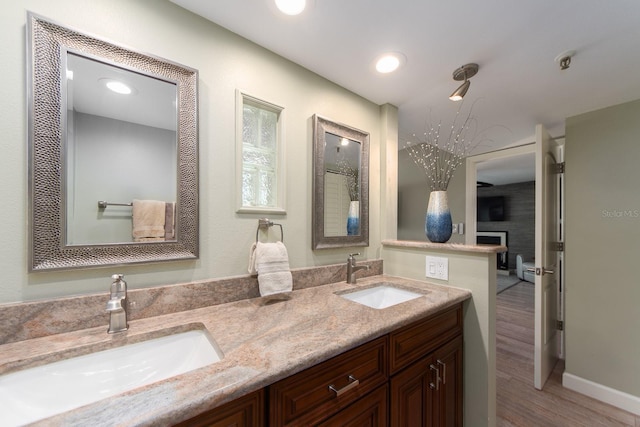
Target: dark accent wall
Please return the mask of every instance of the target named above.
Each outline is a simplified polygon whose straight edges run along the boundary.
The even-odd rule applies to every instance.
[[[477,231],[508,231],[508,261],[510,270],[516,270],[516,255],[520,253],[527,259],[533,259],[535,252],[535,181],[482,188],[477,189],[477,197],[505,196],[505,221],[477,222]]]

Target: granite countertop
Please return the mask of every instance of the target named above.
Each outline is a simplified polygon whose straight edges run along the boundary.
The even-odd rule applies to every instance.
[[[405,325],[470,298],[471,293],[467,290],[381,275],[361,279],[354,285],[342,282],[293,291],[287,299],[262,297],[131,321],[129,332],[111,335],[106,333],[106,326],[0,345],[0,374],[7,373],[38,360],[52,361],[80,354],[88,348],[108,345],[114,342],[133,342],[146,339],[168,329],[205,327],[210,333],[225,357],[219,362],[40,421],[33,425],[172,425],[271,384]],[[342,298],[335,293],[371,286],[382,281],[416,290],[426,296],[380,310],[371,308]]]
[[[504,252],[508,250],[507,246],[497,245],[488,245],[484,244],[480,245],[471,245],[456,243],[435,243],[428,241],[396,240],[383,240],[382,245],[384,246],[400,248],[427,249],[447,250],[453,252],[487,253],[497,253]]]

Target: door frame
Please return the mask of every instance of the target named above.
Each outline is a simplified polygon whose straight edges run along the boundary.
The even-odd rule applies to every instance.
[[[474,156],[467,157],[465,163],[466,174],[465,191],[465,223],[466,228],[465,233],[465,244],[470,245],[476,245],[477,221],[477,165],[485,161],[527,154],[531,154],[535,155],[536,143],[532,142],[526,144],[481,154]],[[565,294],[564,289],[564,253],[560,252],[559,257],[562,266],[559,279],[562,291],[559,295],[559,303],[558,319],[564,321],[564,298]],[[561,238],[564,242],[564,232],[565,228],[564,217],[564,179],[562,179],[560,185],[561,196],[559,202],[559,206],[563,213],[561,222],[562,226],[562,233]],[[564,359],[565,339],[565,335],[564,331],[559,331],[559,357]],[[560,161],[564,161],[564,144],[560,149],[561,159]],[[564,143],[564,136],[556,138],[552,138],[556,141]]]
[[[466,170],[465,194],[466,199],[465,204],[465,217],[466,227],[465,244],[470,245],[476,245],[477,219],[477,164],[485,161],[515,156],[525,154],[535,154],[535,143],[528,144],[486,153],[466,158],[465,166]]]

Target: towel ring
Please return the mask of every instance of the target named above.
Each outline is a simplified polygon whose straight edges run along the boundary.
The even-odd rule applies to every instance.
[[[276,225],[280,227],[281,237],[280,242],[284,242],[283,232],[283,228],[281,224],[273,223],[273,221],[272,221],[267,218],[260,218],[259,221],[258,227],[256,231],[256,244],[259,240],[259,232],[261,228],[267,229],[271,226]]]

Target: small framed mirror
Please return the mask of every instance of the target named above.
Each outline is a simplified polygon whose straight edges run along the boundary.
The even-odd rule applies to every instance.
[[[313,168],[312,249],[319,249],[369,245],[369,187],[369,134],[349,126],[332,121],[317,115],[313,115]]]
[[[141,263],[198,258],[198,151],[197,70],[139,52],[71,29],[30,12],[27,27],[30,222],[30,271],[92,267],[117,264]]]

